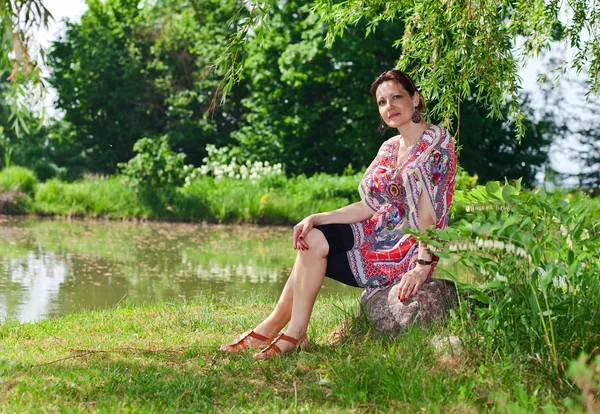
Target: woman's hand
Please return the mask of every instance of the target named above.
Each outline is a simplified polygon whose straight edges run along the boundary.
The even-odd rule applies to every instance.
[[[293,248],[296,250],[308,250],[309,246],[305,240],[305,238],[309,231],[316,225],[316,215],[312,215],[305,218],[296,225],[294,226],[293,233]]]
[[[431,268],[431,265],[423,265],[417,264],[417,266],[403,275],[399,284],[399,292],[398,297],[401,302],[403,302],[414,296],[427,277]]]

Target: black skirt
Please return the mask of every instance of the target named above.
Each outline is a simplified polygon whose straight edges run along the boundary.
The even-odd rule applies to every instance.
[[[355,242],[353,232],[349,224],[330,224],[315,226],[315,228],[322,232],[326,239],[329,245],[329,251],[327,259],[326,277],[333,279],[350,286],[359,287],[351,270],[346,252],[354,247]]]

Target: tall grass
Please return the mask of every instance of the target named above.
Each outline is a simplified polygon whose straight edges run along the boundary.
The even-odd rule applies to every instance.
[[[70,183],[63,182],[57,179],[53,179],[39,185],[38,189],[35,194],[32,212],[47,215],[72,216],[89,216],[93,217],[104,216],[114,218],[126,218],[151,216],[152,207],[139,201],[139,197],[130,190],[119,177],[112,177],[104,180],[92,179]]]
[[[287,179],[283,177],[268,177],[253,183],[249,180],[239,180],[227,179],[215,180],[210,177],[203,177],[195,180],[187,187],[181,189],[180,194],[184,203],[179,214],[204,219],[208,218],[225,223],[239,221],[275,224],[287,224],[296,222],[310,214],[321,211],[326,211],[344,206],[358,200],[357,187],[360,176],[340,177],[321,174],[309,178],[302,176]]]
[[[258,181],[227,179],[216,180],[211,177],[201,177],[194,180],[187,187],[134,191],[118,176],[103,180],[88,180],[70,183],[53,180],[40,184],[35,194],[32,212],[45,215],[106,217],[115,218],[137,218],[204,221],[224,223],[246,222],[251,223],[286,224],[295,223],[311,213],[332,210],[358,200],[357,187],[360,176],[339,177],[321,174],[308,178],[303,176],[287,179],[283,177],[268,177]]]
[[[38,183],[38,180],[34,172],[26,168],[18,166],[11,166],[0,171],[0,192],[20,192],[29,195],[33,195],[34,192]]]

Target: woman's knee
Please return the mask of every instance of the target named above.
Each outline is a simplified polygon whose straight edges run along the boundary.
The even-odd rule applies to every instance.
[[[309,231],[305,237],[305,242],[309,245],[309,250],[299,252],[313,255],[317,255],[323,257],[327,257],[329,250],[329,245],[323,233],[318,229],[314,228]]]

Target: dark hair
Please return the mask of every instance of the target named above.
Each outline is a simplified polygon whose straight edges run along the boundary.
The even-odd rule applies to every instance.
[[[420,98],[419,103],[416,109],[421,115],[424,115],[426,108],[426,103],[424,98],[413,81],[405,72],[396,69],[386,71],[379,75],[377,79],[374,81],[369,90],[372,96],[376,99],[376,91],[381,84],[388,81],[393,81],[399,83],[408,92],[411,97],[414,96],[415,92],[419,92]]]

